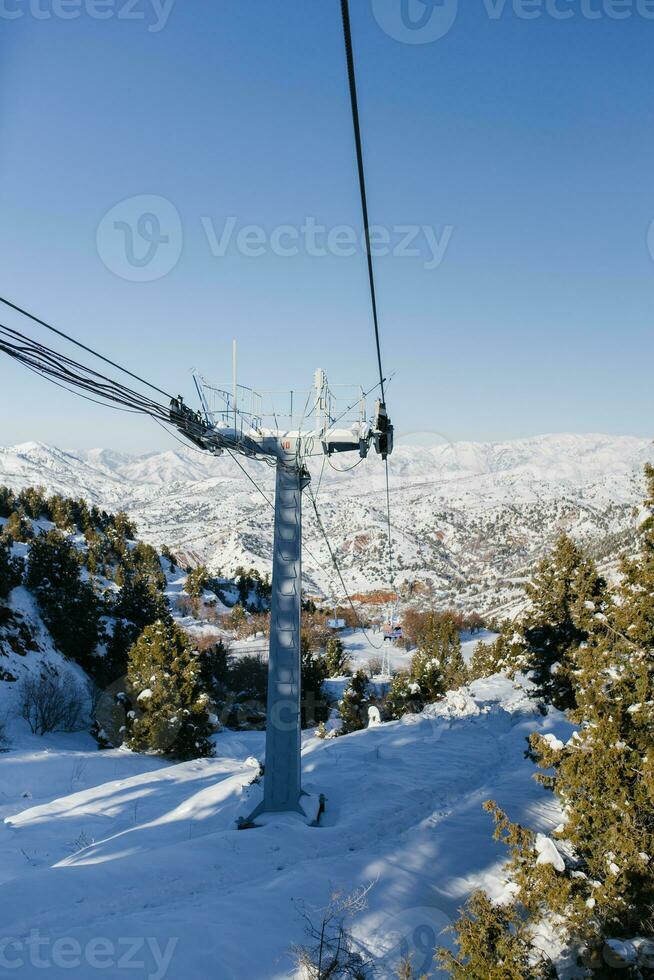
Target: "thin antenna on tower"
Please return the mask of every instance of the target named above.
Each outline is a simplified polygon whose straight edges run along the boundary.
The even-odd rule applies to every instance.
[[[237,377],[237,343],[236,339],[233,339],[232,346],[232,364],[233,386],[234,425],[235,432],[237,429],[238,396]]]

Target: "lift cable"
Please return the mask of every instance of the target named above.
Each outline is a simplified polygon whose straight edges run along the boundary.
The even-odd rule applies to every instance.
[[[341,0],[341,9],[353,123],[356,148],[357,165],[366,245],[366,252],[374,326],[376,350],[380,381],[381,399],[385,404],[384,372],[383,373],[378,315],[374,271],[371,247],[369,219],[363,151],[359,112],[349,6],[349,0]],[[386,500],[388,543],[389,581],[393,590],[395,578],[393,567],[394,560],[390,508],[389,464],[386,457],[385,464]]]
[[[122,372],[169,399],[173,397],[165,391],[154,385],[88,346],[84,344],[38,317],[5,298],[0,295],[0,302],[17,312],[87,352]]]
[[[83,390],[104,400],[102,404],[110,403],[109,407],[124,406],[127,410],[154,417],[167,421],[169,417],[169,408],[78,362],[32,339],[12,328],[0,323],[0,350],[34,372],[62,387],[72,386]]]
[[[372,256],[364,161],[359,112],[349,7],[349,0],[341,0],[341,9],[351,104],[356,150],[358,175],[364,227],[368,271],[373,317],[376,349],[381,391],[381,400],[385,403],[384,377],[382,361],[375,282]]]

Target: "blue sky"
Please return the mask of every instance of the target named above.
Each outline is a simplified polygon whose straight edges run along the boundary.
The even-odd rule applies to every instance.
[[[0,0],[0,292],[168,389],[191,394],[189,369],[195,366],[217,381],[229,377],[231,337],[239,338],[241,380],[256,387],[308,387],[315,366],[324,366],[332,382],[375,383],[375,365],[364,256],[337,225],[359,229],[360,217],[338,0],[101,0],[13,0]],[[653,409],[654,263],[647,243],[654,212],[654,68],[654,5],[644,0],[567,0],[522,6],[493,0],[425,7],[421,0],[407,0],[409,14],[443,36],[431,41],[403,24],[400,0],[351,0],[372,220],[387,234],[388,250],[376,263],[386,373],[397,372],[388,397],[399,432],[434,431],[455,439],[496,440],[557,431],[651,434]],[[0,444],[36,439],[69,447],[106,446],[136,451],[175,444],[152,423],[81,403],[0,356]],[[145,211],[161,221],[131,232],[135,266],[126,259],[127,227]],[[316,248],[307,243],[306,219],[333,232],[324,256],[326,231]],[[148,236],[169,235],[150,266]],[[234,230],[223,255],[213,254],[229,219]],[[415,255],[397,255],[410,233]],[[262,229],[244,240],[246,225]]]

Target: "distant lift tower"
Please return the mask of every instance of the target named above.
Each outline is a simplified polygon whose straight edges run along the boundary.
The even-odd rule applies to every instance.
[[[273,561],[264,788],[264,800],[249,818],[249,823],[262,813],[305,812],[299,803],[302,795],[300,757],[301,719],[301,614],[302,495],[311,478],[304,461],[309,457],[355,452],[365,459],[372,444],[385,461],[393,449],[393,429],[384,404],[377,400],[372,421],[368,421],[363,391],[343,414],[336,416],[335,401],[323,370],[315,371],[314,387],[307,393],[259,393],[236,384],[236,359],[234,355],[232,390],[213,387],[197,374],[195,380],[203,411],[198,414],[185,405],[181,397],[170,402],[170,419],[184,437],[198,447],[219,457],[225,451],[276,465]],[[357,417],[344,418],[354,408]],[[272,420],[274,428],[263,423]]]

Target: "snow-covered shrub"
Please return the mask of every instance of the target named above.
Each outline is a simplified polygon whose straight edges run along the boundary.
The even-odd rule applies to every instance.
[[[70,732],[80,730],[84,724],[88,698],[88,694],[69,670],[60,675],[52,669],[37,676],[29,675],[21,682],[19,696],[20,714],[27,722],[32,732],[38,736],[57,731]]]

